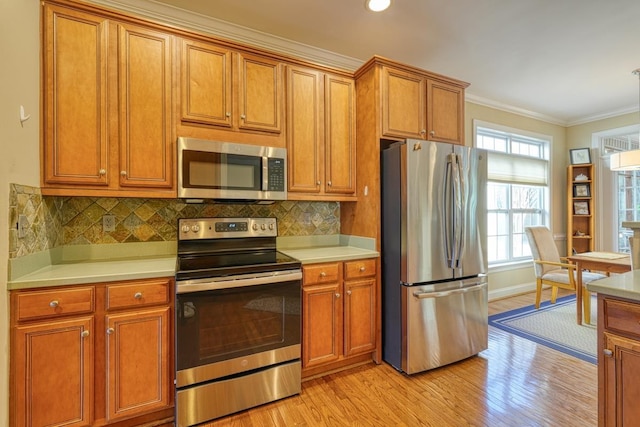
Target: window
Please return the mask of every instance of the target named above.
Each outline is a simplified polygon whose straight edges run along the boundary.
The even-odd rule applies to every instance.
[[[550,138],[486,123],[474,121],[476,147],[488,150],[487,225],[487,247],[489,264],[494,265],[530,259],[531,253],[524,230],[529,225],[545,225],[548,221],[548,177],[549,173],[548,158]]]

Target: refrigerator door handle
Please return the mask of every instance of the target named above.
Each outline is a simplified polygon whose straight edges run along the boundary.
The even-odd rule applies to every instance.
[[[463,228],[465,223],[464,219],[464,215],[462,195],[462,180],[463,182],[461,163],[461,157],[457,154],[453,154],[454,165],[453,169],[454,179],[453,184],[454,220],[453,239],[455,243],[453,258],[453,268],[460,268],[461,257],[464,249],[464,232]]]
[[[426,292],[415,291],[413,294],[414,297],[420,299],[445,297],[453,295],[462,294],[475,291],[481,290],[487,287],[487,283],[481,283],[479,284],[463,288],[454,289],[446,291]]]
[[[452,239],[453,235],[453,228],[455,223],[453,202],[455,201],[454,187],[452,183],[453,175],[453,165],[455,161],[455,154],[452,153],[447,156],[447,160],[445,172],[444,187],[443,197],[444,215],[444,245],[448,268],[454,268],[454,251]]]

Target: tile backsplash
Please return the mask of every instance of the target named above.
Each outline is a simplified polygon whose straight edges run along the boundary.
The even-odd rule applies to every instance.
[[[43,196],[38,188],[14,184],[10,186],[10,203],[9,258],[15,258],[65,245],[74,245],[163,241],[175,241],[177,234],[177,219],[192,217],[278,217],[279,236],[331,235],[340,233],[340,204],[336,202],[312,202],[288,201],[276,202],[270,205],[240,204],[188,204],[176,199],[108,198]],[[103,232],[103,217],[106,213],[115,216],[115,231]],[[23,229],[24,235],[20,237],[16,226],[20,215],[25,215],[27,226]]]

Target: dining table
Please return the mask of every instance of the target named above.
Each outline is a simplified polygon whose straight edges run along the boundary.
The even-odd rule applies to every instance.
[[[594,272],[604,273],[608,276],[612,273],[624,273],[632,270],[631,263],[631,259],[629,253],[607,252],[584,252],[566,257],[566,259],[576,266],[576,292],[577,314],[577,324],[581,325],[583,321],[583,284],[582,271],[587,270]],[[590,314],[586,309],[584,315],[585,319],[585,323],[590,323]],[[588,290],[586,298],[590,297]],[[590,299],[589,302],[586,307],[590,307]]]

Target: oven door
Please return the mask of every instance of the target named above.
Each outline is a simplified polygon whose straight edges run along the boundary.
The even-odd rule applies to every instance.
[[[177,388],[183,387],[300,358],[301,328],[301,270],[296,270],[290,274],[256,279],[232,279],[182,286],[188,291],[183,293],[179,282],[176,302],[176,344]]]

